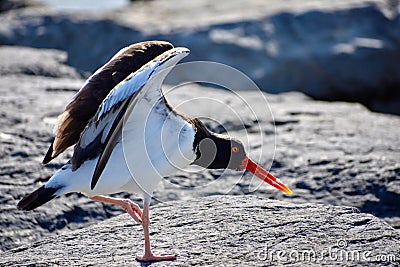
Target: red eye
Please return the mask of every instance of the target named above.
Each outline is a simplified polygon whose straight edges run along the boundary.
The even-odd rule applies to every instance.
[[[239,148],[237,146],[233,146],[231,150],[231,151],[235,153],[239,151]]]

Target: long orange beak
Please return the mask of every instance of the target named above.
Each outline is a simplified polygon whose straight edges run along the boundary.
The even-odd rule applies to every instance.
[[[286,185],[281,182],[277,178],[250,159],[250,158],[246,157],[242,162],[241,168],[249,171],[255,175],[257,177],[265,182],[282,191],[286,193],[291,195],[293,193],[292,192]]]

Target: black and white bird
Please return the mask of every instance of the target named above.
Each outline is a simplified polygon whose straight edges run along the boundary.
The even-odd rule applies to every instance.
[[[212,169],[248,170],[259,178],[287,194],[291,194],[290,189],[268,172],[247,157],[243,144],[239,140],[209,131],[200,120],[185,115],[171,108],[164,96],[161,87],[164,79],[173,66],[190,53],[187,48],[174,48],[169,42],[151,41],[132,45],[121,50],[106,64],[94,73],[85,83],[81,89],[73,98],[59,118],[54,130],[56,136],[43,161],[44,165],[71,146],[75,145],[72,158],[50,178],[47,183],[18,202],[18,208],[25,210],[33,210],[58,196],[72,192],[81,192],[93,200],[121,206],[137,222],[142,224],[144,231],[145,247],[143,256],[136,256],[139,261],[171,260],[176,259],[176,255],[156,255],[151,252],[149,233],[149,206],[154,191],[162,178],[193,164]],[[143,195],[143,210],[135,203],[128,199],[121,199],[105,196],[116,192],[134,192]]]

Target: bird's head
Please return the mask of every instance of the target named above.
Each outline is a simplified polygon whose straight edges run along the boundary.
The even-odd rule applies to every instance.
[[[194,149],[197,159],[192,163],[209,169],[230,169],[239,171],[240,170],[247,170],[254,174],[258,178],[280,190],[288,194],[292,194],[291,190],[270,173],[252,160],[247,155],[243,143],[237,139],[224,135],[213,133],[207,130],[203,124],[198,121],[197,130],[194,145]]]

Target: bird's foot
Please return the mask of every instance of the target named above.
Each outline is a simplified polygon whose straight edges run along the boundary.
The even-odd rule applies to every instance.
[[[177,256],[175,255],[155,255],[152,253],[147,253],[142,256],[136,255],[136,260],[143,262],[160,261],[169,261],[176,260]]]
[[[117,205],[121,207],[137,222],[141,224],[142,224],[142,219],[143,213],[139,206],[131,200],[129,199],[123,199],[104,196],[95,196],[90,198],[94,201],[111,204]]]
[[[142,219],[143,214],[142,211],[138,205],[129,199],[124,199],[123,201],[122,199],[121,207],[137,222],[141,224],[142,222],[141,217]]]

